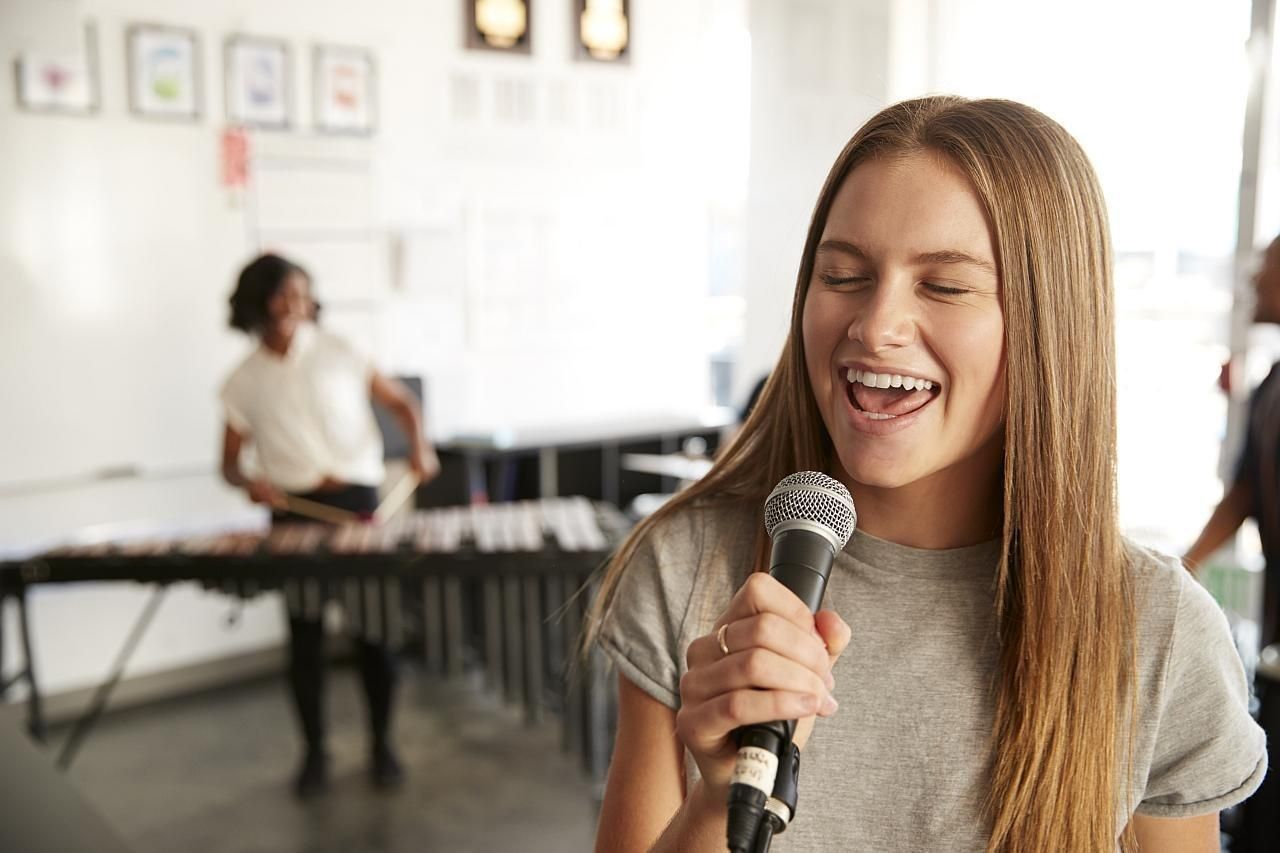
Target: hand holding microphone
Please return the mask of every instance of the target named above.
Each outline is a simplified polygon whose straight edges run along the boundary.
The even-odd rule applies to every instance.
[[[820,603],[834,557],[850,536],[855,522],[852,502],[843,486],[822,473],[804,472],[783,479],[766,503],[766,524],[774,543],[770,574],[756,573],[747,580],[709,634],[694,641],[687,651],[688,671],[681,682],[681,708],[677,715],[677,734],[698,764],[707,794],[715,802],[726,803],[742,746],[749,758],[755,755],[756,740],[778,754],[792,738],[799,747],[807,740],[815,714],[826,716],[835,712],[831,667],[850,639],[849,627],[832,611],[813,612]],[[755,781],[762,794],[753,794],[756,817],[773,787],[772,770],[766,766]],[[747,789],[734,785],[735,797]]]
[[[849,627],[832,611],[822,611],[816,618],[796,596],[768,574],[754,573],[741,587],[711,633],[692,642],[687,652],[688,671],[680,683],[681,707],[677,714],[677,734],[696,762],[705,784],[718,802],[725,803],[738,749],[734,733],[742,725],[785,719],[801,720],[795,741],[802,745],[812,728],[814,714],[828,715],[836,710],[831,698],[831,667],[850,637]]]

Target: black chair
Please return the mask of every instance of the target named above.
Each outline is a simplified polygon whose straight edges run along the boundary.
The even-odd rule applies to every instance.
[[[391,412],[376,402],[373,407],[376,421],[381,434],[384,447],[384,459],[405,459],[409,453],[409,444]],[[424,383],[420,377],[412,376],[394,377],[410,389],[419,402],[419,416],[423,415],[425,408]]]
[[[467,474],[462,460],[453,458],[448,454],[440,454],[441,471],[438,477],[426,486],[419,489],[415,496],[414,506],[418,508],[453,505],[466,503],[468,499]],[[384,444],[384,460],[406,459],[409,454],[409,442],[391,412],[375,402],[373,407],[376,421]],[[419,402],[419,414],[423,417],[425,409],[425,386],[422,378],[415,376],[397,376],[397,380],[407,386]]]

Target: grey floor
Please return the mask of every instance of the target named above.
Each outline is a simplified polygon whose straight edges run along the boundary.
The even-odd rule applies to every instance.
[[[363,710],[355,676],[346,668],[333,671],[329,686],[331,791],[321,800],[300,804],[287,788],[298,757],[294,722],[283,682],[263,682],[106,717],[88,740],[70,772],[76,787],[138,853],[181,851],[304,853],[376,853],[438,851],[575,851],[591,849],[595,816],[593,789],[575,758],[562,752],[556,721],[530,728],[517,713],[475,687],[435,682],[406,673],[397,707],[396,737],[408,774],[404,788],[391,794],[377,793],[368,785]],[[54,732],[51,741],[55,746],[66,733]]]

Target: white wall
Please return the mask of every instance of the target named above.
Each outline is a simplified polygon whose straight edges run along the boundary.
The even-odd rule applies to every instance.
[[[0,128],[6,155],[0,167],[0,281],[7,308],[0,316],[0,398],[13,403],[0,449],[0,485],[78,476],[106,466],[177,467],[212,463],[217,433],[216,385],[246,345],[224,328],[225,300],[237,269],[259,242],[293,251],[315,270],[319,295],[330,302],[330,321],[372,347],[387,369],[427,375],[436,432],[625,414],[695,410],[706,402],[707,371],[697,342],[706,277],[707,219],[723,149],[746,141],[725,139],[711,121],[715,79],[705,51],[724,15],[714,1],[645,4],[635,13],[633,62],[623,67],[591,67],[570,60],[569,4],[535,4],[533,56],[507,57],[461,50],[460,4],[378,0],[362,3],[147,2],[143,0],[3,0],[1,91],[12,92],[12,59],[22,51],[74,40],[86,18],[97,22],[103,98],[101,114],[85,119],[18,112],[9,96],[0,101]],[[234,31],[281,37],[293,46],[299,132],[254,134],[253,149],[266,160],[296,165],[334,157],[365,165],[367,174],[344,187],[342,227],[371,233],[362,249],[288,239],[257,226],[297,226],[299,186],[268,165],[260,167],[258,189],[240,200],[218,186],[218,138],[223,125],[221,40]],[[192,27],[201,34],[206,115],[195,123],[158,122],[128,114],[123,30],[137,20]],[[316,138],[310,131],[310,47],[319,41],[372,48],[379,67],[379,128],[370,140]],[[404,276],[392,277],[391,246],[397,239],[412,255]],[[327,192],[337,184],[318,170],[307,174]],[[357,281],[351,260],[371,260],[369,273]]]
[[[743,353],[736,383],[741,397],[760,375],[774,367],[786,334],[802,249],[812,209],[830,165],[854,131],[887,101],[891,0],[864,0],[855,4],[834,0],[751,0],[749,5],[752,42],[750,174],[748,182],[746,312]]]
[[[746,103],[727,87],[716,46],[725,27],[742,28],[740,1],[680,0],[636,4],[630,65],[594,68],[570,60],[570,3],[535,3],[533,56],[498,56],[461,50],[461,3],[400,0],[318,3],[305,0],[0,0],[0,372],[5,414],[0,453],[0,486],[11,494],[34,482],[80,478],[107,467],[132,466],[146,472],[212,468],[220,429],[215,389],[248,344],[225,328],[225,305],[237,268],[261,246],[291,250],[314,272],[328,322],[371,350],[386,370],[426,376],[431,429],[438,434],[639,414],[695,412],[708,401],[708,376],[704,344],[708,213],[725,191],[727,171],[744,159],[747,140],[722,121],[724,101]],[[296,131],[252,134],[257,180],[244,196],[218,186],[218,144],[223,125],[222,41],[235,32],[283,38],[293,47]],[[124,29],[135,21],[190,27],[200,35],[205,115],[194,123],[150,121],[128,113]],[[118,588],[42,591],[36,604],[38,637],[48,689],[81,687],[103,668],[106,650],[83,656],[68,639],[121,637],[144,592]],[[379,128],[370,139],[326,138],[310,132],[310,49],[319,42],[371,48],[378,63]],[[94,117],[45,116],[19,111],[13,101],[13,60],[23,51],[73,48],[87,19],[97,24],[102,106]],[[164,626],[140,648],[133,673],[157,670],[279,640],[279,619],[263,615],[250,632],[229,640],[217,627],[226,602],[185,593],[165,607],[182,643]],[[296,232],[333,226],[343,235],[320,243]],[[342,179],[316,164],[338,160],[350,167]],[[0,541],[22,535],[0,519]]]
[[[1228,333],[1233,295],[1230,267],[1235,241],[1247,68],[1245,46],[1250,20],[1250,0],[1172,7],[1157,0],[1084,0],[1070,4],[1041,4],[1004,0],[897,0],[893,100],[942,90],[972,97],[1004,97],[1026,102],[1056,119],[1079,140],[1097,171],[1106,200],[1116,256],[1119,493],[1121,524],[1131,536],[1175,553],[1188,547],[1220,496],[1219,472],[1233,470],[1237,449],[1224,442],[1228,398],[1216,387],[1219,370],[1228,356]],[[1270,363],[1274,350],[1262,345],[1259,362]],[[1275,207],[1260,204],[1260,223]]]

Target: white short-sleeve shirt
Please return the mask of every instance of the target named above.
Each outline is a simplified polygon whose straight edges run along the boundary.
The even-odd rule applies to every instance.
[[[375,370],[369,360],[343,339],[311,324],[300,325],[284,357],[263,346],[258,347],[234,370],[222,388],[221,397],[227,423],[253,443],[264,477],[288,492],[304,493],[315,489],[326,476],[352,484],[377,486],[384,476],[382,439],[371,406],[370,385]]]

